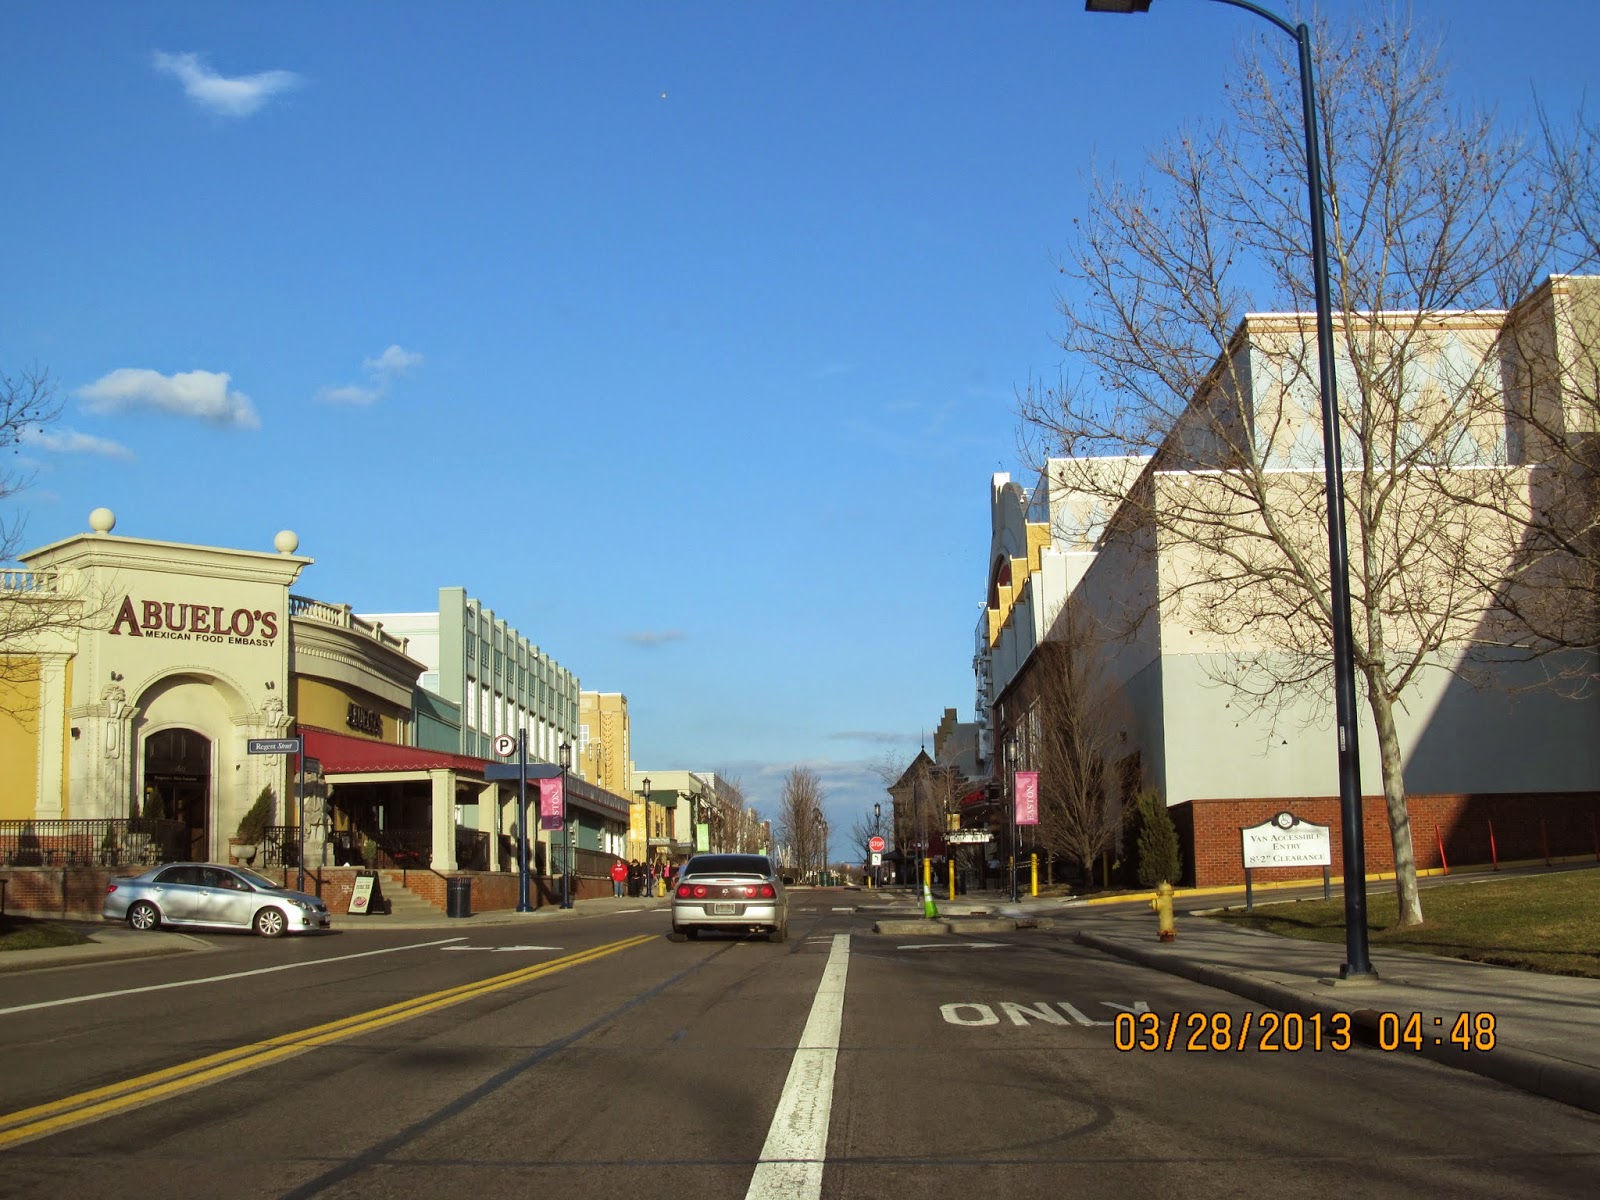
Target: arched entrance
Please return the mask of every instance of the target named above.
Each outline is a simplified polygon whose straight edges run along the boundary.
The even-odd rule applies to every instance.
[[[144,744],[144,797],[141,808],[143,814],[183,822],[189,828],[189,856],[191,860],[204,861],[209,858],[209,818],[210,804],[211,740],[191,729],[174,728],[148,735]]]

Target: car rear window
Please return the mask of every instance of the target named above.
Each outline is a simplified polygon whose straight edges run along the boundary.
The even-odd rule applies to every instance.
[[[698,855],[687,862],[684,873],[690,875],[713,874],[751,874],[765,876],[772,874],[770,863],[766,856],[741,854]]]

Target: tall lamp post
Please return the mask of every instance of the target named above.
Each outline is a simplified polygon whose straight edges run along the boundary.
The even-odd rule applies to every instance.
[[[642,778],[644,830],[643,863],[647,870],[650,865],[650,807],[651,781],[649,777]]]
[[[881,803],[874,802],[874,836],[881,837]],[[882,870],[882,855],[880,851],[878,864],[873,868],[873,883],[879,888],[883,887]]]
[[[1008,846],[1011,899],[1013,903],[1019,902],[1017,867],[1016,774],[1018,751],[1015,730],[1007,732],[1004,742],[1004,751],[1007,768],[1007,786],[1009,793],[1009,842]]]
[[[574,898],[571,893],[572,872],[575,859],[574,855],[573,838],[577,818],[567,815],[565,822],[564,836],[563,875],[563,898],[561,907],[569,909],[574,907]],[[564,740],[559,747],[563,802],[566,798],[565,779],[572,762],[572,745]]]
[[[1368,955],[1362,806],[1355,712],[1355,679],[1339,425],[1329,277],[1316,109],[1311,33],[1306,23],[1295,25],[1247,0],[1212,0],[1248,11],[1265,19],[1297,41],[1316,308],[1329,556],[1338,767],[1343,854],[1343,881],[1347,952],[1340,973],[1346,977],[1375,975]],[[1147,13],[1151,0],[1086,0],[1086,12]]]
[[[517,824],[519,891],[519,900],[515,912],[520,913],[530,913],[534,911],[530,898],[529,857],[529,845],[527,833],[527,740],[525,728],[519,728],[517,734],[518,778],[518,815]]]

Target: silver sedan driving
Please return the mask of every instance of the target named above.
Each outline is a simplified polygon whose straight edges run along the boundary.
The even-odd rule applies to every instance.
[[[264,937],[276,937],[288,933],[329,929],[330,913],[321,898],[283,887],[247,868],[205,863],[174,863],[155,867],[135,877],[114,879],[108,886],[102,909],[104,919],[125,920],[133,930],[146,931],[168,926],[251,930]]]
[[[672,897],[672,935],[675,940],[697,937],[701,930],[717,929],[738,932],[764,932],[770,942],[783,942],[787,935],[787,900],[782,881],[768,856],[753,854],[717,853],[696,855],[687,862],[677,878]]]

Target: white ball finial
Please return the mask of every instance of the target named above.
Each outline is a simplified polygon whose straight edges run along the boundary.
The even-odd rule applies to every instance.
[[[297,550],[299,543],[297,535],[292,530],[284,530],[276,533],[273,544],[275,548],[280,554],[291,555]]]
[[[96,507],[89,515],[89,523],[91,528],[95,533],[104,535],[110,533],[115,526],[116,520],[114,513],[107,507]]]

